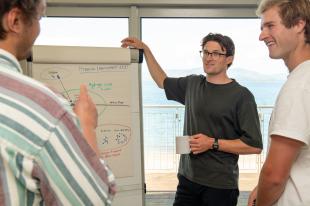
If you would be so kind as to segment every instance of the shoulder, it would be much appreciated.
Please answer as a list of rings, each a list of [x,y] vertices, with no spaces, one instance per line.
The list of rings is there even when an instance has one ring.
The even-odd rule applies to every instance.
[[[171,79],[169,80],[174,79],[178,79],[176,80],[182,79],[180,80],[184,79],[192,81],[197,80],[201,80],[205,79],[205,76],[201,75],[200,75],[193,74],[189,75],[181,77],[169,77],[165,78],[168,80]]]
[[[305,62],[304,62],[297,66],[288,76],[287,80],[283,86],[284,91],[285,90],[296,89],[294,90],[298,89],[310,91],[310,60]]]
[[[179,77],[167,77],[164,81],[164,83],[165,87],[171,85],[175,84],[179,85],[183,85],[183,86],[187,87],[187,85],[198,84],[204,81],[205,81],[205,76],[201,75],[187,75],[189,76]]]
[[[191,80],[196,80],[201,81],[206,79],[207,78],[203,75],[199,75],[194,74],[190,75],[189,75],[184,78],[187,78]]]
[[[192,74],[194,75],[189,75],[185,77],[182,78],[186,79],[187,82],[191,84],[200,84],[206,81],[206,77],[203,75],[196,75]]]
[[[52,117],[57,119],[61,117],[65,111],[63,102],[60,99],[54,92],[42,83],[27,76],[16,72],[12,72],[11,71],[7,72],[1,73],[1,77],[0,88],[6,91],[5,96],[13,101],[17,104],[24,108],[27,108],[27,110],[36,111],[35,113],[40,114],[40,112],[42,116],[51,115]]]
[[[253,100],[255,99],[254,96],[250,90],[246,87],[240,84],[235,80],[234,79],[235,83],[234,82],[235,87],[234,88],[239,95],[239,99],[240,97],[243,101],[246,100]]]

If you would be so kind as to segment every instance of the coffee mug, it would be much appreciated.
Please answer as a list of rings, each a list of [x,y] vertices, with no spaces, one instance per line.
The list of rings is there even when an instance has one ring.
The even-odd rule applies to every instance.
[[[190,152],[189,140],[189,136],[176,136],[175,143],[176,141],[176,154],[189,154]]]

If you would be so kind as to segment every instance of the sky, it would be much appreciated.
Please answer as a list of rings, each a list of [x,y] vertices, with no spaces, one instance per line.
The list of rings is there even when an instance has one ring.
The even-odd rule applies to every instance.
[[[141,22],[143,26],[142,31],[143,39],[153,50],[154,55],[156,56],[161,64],[170,69],[184,69],[201,67],[201,59],[198,51],[201,50],[201,39],[209,33],[220,33],[231,37],[235,44],[236,50],[234,62],[231,68],[240,68],[254,71],[265,74],[270,73],[274,74],[278,73],[287,72],[282,61],[283,60],[271,60],[268,56],[268,50],[264,43],[259,41],[260,25],[260,19],[145,19]],[[159,32],[154,32],[155,29]]]
[[[144,18],[142,21],[142,39],[152,50],[155,56],[161,65],[168,73],[174,70],[188,70],[202,67],[201,59],[199,54],[201,39],[210,32],[219,33],[230,36],[235,43],[236,51],[234,62],[230,69],[239,68],[257,72],[261,74],[266,74],[271,75],[287,73],[287,71],[282,60],[271,60],[268,56],[268,50],[264,43],[258,40],[260,29],[260,19],[215,19],[205,18],[201,19],[191,18]],[[119,47],[122,39],[128,36],[128,18],[72,18],[46,17],[41,20],[41,33],[35,44],[48,45],[63,45],[115,47]]]
[[[128,18],[71,18],[49,17],[44,17],[41,21],[41,32],[35,43],[39,45],[53,45],[76,46],[117,47],[119,47],[121,39],[128,36]]]

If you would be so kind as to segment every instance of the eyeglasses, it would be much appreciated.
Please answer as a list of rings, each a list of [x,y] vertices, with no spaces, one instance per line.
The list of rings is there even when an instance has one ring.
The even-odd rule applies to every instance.
[[[216,52],[208,52],[207,50],[198,51],[200,52],[201,59],[202,58],[206,58],[210,56],[211,57],[214,59],[217,59],[221,56],[226,56],[226,53],[222,53],[218,52],[214,51]]]

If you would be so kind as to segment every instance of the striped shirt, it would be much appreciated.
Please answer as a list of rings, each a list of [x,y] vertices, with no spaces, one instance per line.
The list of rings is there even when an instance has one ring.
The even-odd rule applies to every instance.
[[[0,205],[32,205],[76,205],[111,205],[111,201],[115,191],[114,176],[103,162],[96,155],[86,141],[76,123],[75,116],[64,106],[62,101],[52,91],[42,84],[24,75],[16,58],[6,51],[0,49]]]

